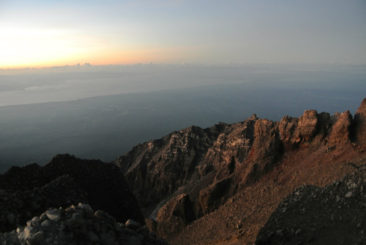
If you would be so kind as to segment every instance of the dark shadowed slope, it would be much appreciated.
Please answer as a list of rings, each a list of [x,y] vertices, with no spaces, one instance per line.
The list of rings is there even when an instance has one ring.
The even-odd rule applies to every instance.
[[[138,221],[144,224],[144,220],[137,203],[134,197],[130,191],[122,175],[116,166],[95,160],[82,160],[69,155],[58,155],[43,167],[35,164],[24,167],[13,167],[3,175],[0,175],[0,196],[1,200],[0,225],[1,231],[6,231],[14,228],[18,225],[22,225],[28,220],[44,211],[48,208],[56,208],[80,202],[88,202],[93,208],[104,210],[114,217],[119,221],[125,221],[130,218]]]
[[[279,205],[266,224],[259,232],[256,242],[257,245],[312,244],[364,244],[366,241],[366,213],[365,206],[366,198],[365,165],[362,166],[363,170],[355,172],[354,174],[323,188],[312,186],[304,186],[298,189],[284,200]]]

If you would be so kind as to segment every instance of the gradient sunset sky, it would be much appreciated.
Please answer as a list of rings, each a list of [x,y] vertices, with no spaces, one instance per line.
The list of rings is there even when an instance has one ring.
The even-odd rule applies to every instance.
[[[366,64],[366,0],[360,0],[244,0],[84,0],[36,0],[30,1],[0,0],[0,68],[52,66],[57,65],[70,65],[87,62],[94,65],[107,64],[162,63],[224,64],[281,63]]]

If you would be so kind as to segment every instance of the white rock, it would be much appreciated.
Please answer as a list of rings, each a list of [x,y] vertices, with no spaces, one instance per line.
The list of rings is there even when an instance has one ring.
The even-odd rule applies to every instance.
[[[29,239],[31,235],[31,227],[25,227],[23,233],[24,240],[25,239]]]
[[[51,209],[46,211],[47,218],[53,221],[58,221],[60,218],[60,211],[56,209]]]
[[[78,207],[82,209],[89,211],[87,212],[92,212],[93,211],[90,205],[88,204],[78,203]]]
[[[353,193],[350,191],[345,194],[345,198],[349,198],[353,196]]]
[[[138,222],[137,222],[131,219],[129,219],[125,222],[125,226],[128,228],[132,229],[136,229],[141,226],[140,225]]]

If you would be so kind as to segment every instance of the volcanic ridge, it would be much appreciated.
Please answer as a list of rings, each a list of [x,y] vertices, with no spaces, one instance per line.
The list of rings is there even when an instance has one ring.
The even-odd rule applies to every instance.
[[[203,244],[366,244],[365,200],[366,128],[366,98],[353,116],[349,111],[333,114],[308,110],[298,118],[285,116],[278,122],[259,118],[255,115],[242,122],[231,124],[220,123],[205,129],[194,126],[174,132],[160,139],[149,141],[138,145],[112,163],[106,163],[96,160],[84,160],[68,155],[58,155],[44,166],[33,164],[23,167],[13,167],[0,176],[0,239],[3,244],[73,244]]]

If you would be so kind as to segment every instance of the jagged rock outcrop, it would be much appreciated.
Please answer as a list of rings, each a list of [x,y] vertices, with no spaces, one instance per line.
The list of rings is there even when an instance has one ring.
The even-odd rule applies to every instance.
[[[181,186],[185,185],[193,179],[198,179],[200,174],[197,167],[202,160],[209,147],[213,144],[220,132],[225,128],[225,124],[220,124],[207,129],[203,129],[193,126],[189,128],[175,132],[161,139],[152,141],[136,146],[127,154],[119,158],[116,162],[124,173],[133,191],[143,208],[148,209],[154,208],[156,204],[173,193]]]
[[[42,167],[38,165],[34,164],[23,167],[14,167],[2,175],[0,175],[0,217],[5,217],[12,213],[14,217],[0,220],[0,231],[6,231],[14,228],[18,225],[22,225],[27,219],[39,214],[48,208],[53,207],[65,206],[82,201],[90,204],[93,208],[98,209],[105,210],[119,221],[125,221],[131,218],[143,224],[144,220],[137,202],[126,183],[123,175],[115,165],[105,163],[95,160],[82,160],[69,155],[59,155],[53,158],[51,162]]]
[[[306,110],[303,115],[299,118],[297,127],[295,133],[295,137],[294,141],[295,143],[299,143],[303,141],[310,141],[315,135],[317,129],[318,123],[318,115],[317,111],[313,110]]]
[[[365,156],[366,130],[366,100],[364,100],[353,119],[349,111],[333,115],[308,109],[299,119],[287,116],[276,122],[259,118],[255,115],[243,122],[232,124],[221,123],[206,129],[192,127],[174,132],[165,137],[138,145],[111,165],[95,160],[81,160],[69,155],[59,155],[43,167],[33,164],[21,168],[14,167],[0,177],[0,233],[0,241],[6,244],[115,244],[163,244],[142,227],[145,222],[148,229],[176,244],[207,244],[211,243],[252,244],[259,230],[265,223],[282,199],[294,190],[305,183],[322,186],[342,177],[350,171],[347,162],[357,159],[356,168]],[[312,186],[302,187],[282,203],[258,236],[257,244],[327,243],[355,243],[365,241],[364,204],[366,200],[364,175],[356,174],[324,189]],[[330,232],[345,230],[339,236],[331,237]],[[66,207],[77,202],[89,203],[91,207],[84,204]],[[144,220],[139,204],[148,218]],[[110,216],[102,211],[93,212],[92,208],[106,211]],[[128,185],[137,197],[138,204]],[[124,226],[113,220],[122,221]],[[215,226],[217,222],[221,224],[219,228]]]
[[[287,116],[285,116],[280,120],[278,128],[280,137],[280,139],[282,142],[285,149],[290,150],[292,149],[294,144],[296,143],[297,139],[294,139],[294,135],[297,128],[298,122],[299,120],[300,119]]]
[[[324,143],[325,137],[337,137],[338,135],[333,132],[333,136],[330,136],[329,133],[332,127],[333,127],[337,121],[338,123],[334,131],[337,133],[340,129],[346,122],[346,118],[342,118],[347,114],[341,113],[342,117],[340,121],[338,121],[339,113],[333,116],[334,120],[332,120],[330,114],[325,112],[319,113],[314,110],[306,110],[303,115],[299,118],[294,118],[287,116],[283,117],[279,123],[278,128],[279,134],[284,150],[293,150],[300,146],[309,146],[309,144],[319,144]],[[349,130],[349,125],[343,127],[347,130]],[[342,133],[347,133],[345,132],[339,132]]]
[[[350,112],[346,111],[347,112],[340,113],[336,113],[334,117],[334,121],[333,126],[329,135],[329,137],[328,142],[330,147],[337,145],[341,145],[344,144],[349,143],[351,138],[351,134],[350,130],[352,122],[352,116]]]
[[[296,152],[307,151],[319,151],[319,156],[326,159],[331,152],[333,158],[340,158],[335,149],[356,149],[352,143],[352,138],[359,145],[364,144],[366,128],[366,102],[364,101],[358,111],[354,120],[349,111],[332,115],[324,112],[320,113],[314,110],[306,110],[303,115],[298,118],[286,116],[279,122],[275,122],[265,119],[260,119],[255,115],[242,122],[231,124],[218,124],[211,128],[203,129],[193,127],[175,132],[161,139],[148,142],[135,147],[128,153],[116,160],[116,164],[120,167],[146,215],[155,212],[165,204],[170,205],[170,201],[175,202],[175,198],[183,193],[188,195],[193,207],[195,219],[214,211],[226,202],[232,196],[258,181],[264,176],[272,171],[284,158],[289,156],[298,161],[301,156],[296,157]],[[173,215],[167,215],[157,221],[157,225],[171,219]],[[186,222],[180,222],[176,227],[182,227]],[[169,233],[163,235],[169,238]],[[173,229],[175,233],[178,229]]]
[[[11,245],[46,244],[63,245],[98,244],[109,245],[113,244],[136,245],[165,245],[166,243],[149,233],[148,230],[140,226],[135,222],[129,221],[125,224],[116,222],[114,218],[100,210],[94,212],[90,206],[86,204],[79,203],[77,206],[72,205],[66,208],[50,209],[39,215],[34,217],[28,221],[25,226],[21,226],[10,232],[6,233],[0,233],[0,238],[1,244]],[[133,223],[138,225],[130,225]]]
[[[250,182],[254,181],[258,178],[264,173],[268,171],[272,168],[274,163],[279,159],[282,153],[282,143],[279,136],[278,123],[273,122],[265,119],[261,119],[256,121],[254,127],[254,140],[250,150],[248,158],[246,161],[247,165],[243,177],[244,182]]]
[[[238,163],[244,161],[249,153],[252,144],[254,139],[254,128],[255,122],[259,119],[254,115],[248,119],[243,122],[230,125],[226,125],[225,129],[221,132],[213,144],[208,150],[200,166],[202,165],[202,169],[208,168],[211,170],[220,168],[222,165],[226,165],[232,163],[233,159],[237,159]]]
[[[354,136],[355,139],[358,144],[365,148],[366,146],[366,97],[362,102],[355,115],[354,122],[355,127]]]
[[[312,186],[305,186],[298,189],[284,200],[281,203],[276,210],[271,216],[266,225],[260,231],[256,241],[256,245],[312,244],[364,244],[366,240],[366,214],[365,210],[366,196],[366,187],[365,174],[361,172],[356,173],[323,188]]]

